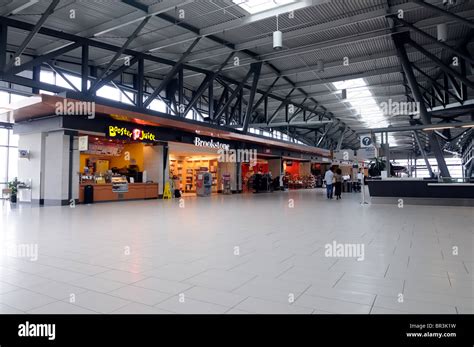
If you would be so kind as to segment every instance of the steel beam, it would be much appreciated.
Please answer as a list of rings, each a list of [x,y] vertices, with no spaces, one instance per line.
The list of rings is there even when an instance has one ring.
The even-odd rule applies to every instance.
[[[89,56],[89,47],[86,43],[82,45],[81,64],[81,92],[86,93],[88,88],[89,70],[88,60]]]
[[[415,48],[424,55],[437,64],[437,66],[441,69],[446,73],[456,77],[468,86],[473,89],[474,89],[474,82],[472,82],[460,73],[446,65],[438,58],[437,57],[426,50],[420,45],[411,39],[407,38],[407,44],[408,44]]]
[[[53,71],[66,81],[76,92],[80,92],[80,91],[61,71],[56,69],[55,67],[48,63],[45,64]]]
[[[59,0],[52,0],[51,4],[50,4],[46,10],[41,16],[38,22],[34,26],[27,36],[20,45],[16,51],[13,55],[12,58],[7,66],[7,68],[11,67],[14,63],[17,57],[19,57],[23,52],[31,41],[36,35],[39,31],[49,16],[53,13],[55,8],[59,2]]]
[[[8,27],[4,22],[0,22],[0,73],[6,69],[7,49],[7,43]]]
[[[319,139],[316,145],[316,147],[319,147],[324,139],[325,139],[329,131],[335,124],[329,124],[326,128],[324,132],[320,138]]]
[[[234,52],[232,52],[219,67],[214,73],[207,74],[205,78],[193,96],[184,113],[185,115],[191,109],[202,96],[206,89],[209,89],[209,93],[213,94],[209,86],[211,86],[214,80],[220,73],[234,55]],[[212,102],[213,98],[209,97],[209,104]]]
[[[374,128],[357,130],[356,132],[357,134],[376,133],[405,132],[411,132],[415,130],[423,130],[428,131],[441,130],[451,128],[474,128],[474,120],[469,122],[444,123],[428,124],[420,124],[405,126],[392,126],[381,128]]]
[[[201,37],[197,37],[193,42],[183,54],[164,78],[160,84],[147,99],[144,103],[144,107],[148,107],[151,102],[156,98],[167,85],[176,73],[181,66],[181,65],[192,51],[201,39]]]
[[[341,150],[342,145],[344,138],[347,128],[345,127],[344,127],[341,132],[341,135],[337,143],[336,150]]]
[[[249,123],[250,123],[250,119],[252,115],[254,100],[259,79],[262,66],[262,62],[254,64],[253,67],[253,77],[252,86],[245,114],[243,123],[243,127],[242,131],[247,134]]]
[[[88,90],[88,94],[92,94],[103,86],[110,82],[126,70],[138,62],[139,58],[139,57],[134,56],[130,61],[130,65],[125,65],[125,64],[121,66],[105,77],[98,83],[97,83]]]
[[[403,19],[397,17],[399,16],[396,15],[391,15],[390,18],[394,19],[394,20],[416,32],[422,36],[435,43],[441,47],[468,61],[472,64],[474,64],[474,60],[469,54],[465,54],[459,51],[455,48],[441,41],[422,30],[418,28],[411,23],[408,22]]]
[[[474,22],[472,21],[459,16],[451,12],[445,10],[434,5],[424,2],[426,1],[420,0],[414,0],[412,1],[422,6],[437,12],[445,16],[451,17],[452,18],[459,22],[464,24],[472,28],[474,28]]]
[[[18,66],[12,67],[5,71],[5,75],[15,75],[24,70],[31,69],[35,66],[41,65],[41,64],[75,49],[81,47],[81,43],[75,42],[49,53],[35,58],[29,61]],[[13,60],[9,61],[12,62]]]
[[[254,74],[254,69],[251,65],[251,67],[246,75],[242,81],[238,84],[236,89],[234,90],[221,109],[220,108],[218,112],[216,115],[215,120],[219,122],[221,117],[223,113],[230,105],[239,92],[241,91],[245,84],[252,74]]]
[[[288,93],[274,112],[268,121],[268,123],[271,123],[276,117],[281,109],[290,103],[290,100],[288,99],[291,95],[296,89],[297,88],[292,88],[290,92]]]
[[[104,69],[103,69],[102,73],[97,79],[94,84],[91,90],[95,90],[95,85],[99,84],[101,81],[107,74],[117,60],[123,53],[144,27],[152,17],[148,16],[139,24],[132,34],[128,37],[126,41],[119,50],[117,50],[115,54]]]
[[[295,122],[294,124],[290,124],[286,122],[278,122],[267,124],[269,123],[253,123],[249,124],[249,127],[258,128],[279,128],[291,126],[292,127],[300,127],[304,128],[311,127],[317,127],[333,123],[333,121],[331,120],[323,120],[325,121],[303,122]],[[237,124],[236,125],[232,125],[231,127],[235,128],[239,128],[242,126]]]

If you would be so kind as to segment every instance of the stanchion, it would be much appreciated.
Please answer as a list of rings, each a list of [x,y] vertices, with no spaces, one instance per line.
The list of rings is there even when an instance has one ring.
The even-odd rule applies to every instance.
[[[361,182],[361,186],[362,200],[361,205],[366,205],[370,204],[365,200],[365,177],[366,176],[362,175]]]

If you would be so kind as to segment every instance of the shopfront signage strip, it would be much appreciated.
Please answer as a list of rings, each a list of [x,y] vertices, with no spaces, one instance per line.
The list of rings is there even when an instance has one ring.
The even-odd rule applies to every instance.
[[[112,138],[119,137],[117,136],[123,137],[127,137],[134,141],[157,141],[155,135],[151,133],[138,128],[130,129],[125,127],[113,126],[108,126],[108,136]]]
[[[230,145],[228,144],[222,143],[218,141],[214,142],[214,141],[212,138],[210,141],[206,141],[202,140],[198,137],[195,137],[194,141],[194,145],[198,147],[207,147],[211,148],[228,150],[230,149]]]

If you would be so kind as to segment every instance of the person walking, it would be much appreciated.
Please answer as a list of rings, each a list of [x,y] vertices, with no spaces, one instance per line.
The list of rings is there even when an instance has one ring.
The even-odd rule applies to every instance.
[[[325,176],[326,187],[327,193],[327,197],[328,199],[332,199],[333,197],[333,181],[334,175],[333,170],[334,170],[332,166],[326,171]]]
[[[335,195],[337,200],[341,199],[342,181],[342,172],[340,168],[337,168],[336,170],[336,174],[334,175],[335,179],[335,184],[334,182],[335,188]]]

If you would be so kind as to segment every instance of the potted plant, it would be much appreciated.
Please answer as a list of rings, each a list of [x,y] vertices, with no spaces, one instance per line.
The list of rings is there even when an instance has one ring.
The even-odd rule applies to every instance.
[[[25,184],[21,182],[15,177],[13,181],[8,182],[8,188],[11,190],[10,195],[10,200],[12,203],[16,203],[17,201],[18,187],[22,185],[24,185]]]

